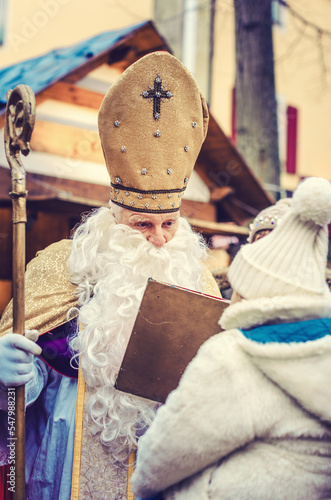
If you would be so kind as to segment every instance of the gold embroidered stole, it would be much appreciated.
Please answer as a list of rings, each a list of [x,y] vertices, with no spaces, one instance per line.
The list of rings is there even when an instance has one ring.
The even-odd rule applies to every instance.
[[[133,472],[135,457],[135,450],[130,454],[127,465],[115,462],[105,446],[102,445],[98,435],[93,435],[85,423],[84,414],[84,405],[91,394],[91,390],[85,386],[81,369],[80,369],[78,385],[74,452],[71,496],[71,500],[134,500],[134,496],[130,487],[130,478]]]

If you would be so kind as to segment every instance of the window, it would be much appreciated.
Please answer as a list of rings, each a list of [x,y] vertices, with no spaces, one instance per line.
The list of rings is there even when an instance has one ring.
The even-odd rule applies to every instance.
[[[281,170],[289,174],[297,174],[297,152],[298,130],[298,116],[299,118],[298,108],[288,104],[285,97],[281,95],[277,95],[277,107],[279,151],[279,155],[281,166]]]
[[[287,173],[295,174],[297,169],[297,164],[296,166],[297,158],[297,147],[298,125],[298,109],[292,106],[287,106],[287,148],[286,169]]]

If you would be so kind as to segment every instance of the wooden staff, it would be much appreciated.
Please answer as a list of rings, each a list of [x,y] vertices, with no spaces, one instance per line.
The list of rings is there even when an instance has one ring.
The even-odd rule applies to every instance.
[[[25,249],[26,197],[27,196],[24,167],[21,161],[20,152],[26,156],[30,151],[30,138],[33,130],[35,119],[35,97],[33,92],[27,85],[19,85],[7,92],[7,99],[6,120],[4,137],[6,158],[11,169],[12,189],[9,194],[12,199],[13,225],[13,332],[23,335],[25,326],[24,293]],[[15,414],[15,471],[16,475],[14,500],[25,500],[25,394],[24,385],[15,388],[15,399],[16,403]]]

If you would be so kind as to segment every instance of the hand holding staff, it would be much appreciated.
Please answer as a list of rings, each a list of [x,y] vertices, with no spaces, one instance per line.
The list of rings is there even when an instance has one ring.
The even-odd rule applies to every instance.
[[[12,185],[11,193],[13,214],[13,332],[24,335],[24,283],[25,261],[25,236],[26,210],[26,198],[27,194],[25,182],[25,171],[20,158],[20,151],[26,156],[30,151],[29,141],[33,130],[35,119],[35,97],[33,92],[27,85],[20,85],[7,92],[7,102],[5,132],[4,140],[6,157],[11,169]],[[15,424],[16,438],[16,483],[14,496],[15,500],[25,500],[25,396],[24,385],[16,388],[16,420]]]

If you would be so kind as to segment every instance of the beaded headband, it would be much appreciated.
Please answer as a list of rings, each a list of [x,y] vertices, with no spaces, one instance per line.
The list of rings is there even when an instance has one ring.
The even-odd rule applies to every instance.
[[[291,198],[285,198],[280,200],[275,204],[263,210],[258,214],[254,220],[249,226],[250,231],[247,240],[248,243],[252,243],[256,233],[263,230],[273,230],[280,223],[282,218],[288,210],[291,204]]]
[[[257,216],[254,220],[249,226],[250,233],[247,239],[247,243],[252,243],[253,238],[257,232],[264,230],[271,230],[273,229],[280,223],[281,219],[276,216],[271,216],[265,215],[267,216]]]

